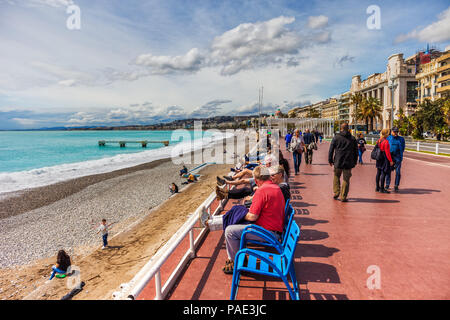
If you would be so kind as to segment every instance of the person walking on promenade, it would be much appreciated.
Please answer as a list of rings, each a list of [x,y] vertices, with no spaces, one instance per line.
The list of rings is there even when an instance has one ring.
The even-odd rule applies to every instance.
[[[333,192],[334,194],[333,198],[336,200],[340,197],[342,202],[348,202],[347,198],[350,184],[351,171],[356,165],[358,158],[358,148],[356,139],[349,133],[349,127],[347,123],[343,123],[340,128],[340,132],[335,134],[330,145],[328,159],[330,166],[334,166]],[[341,187],[340,178],[343,174],[343,178],[342,189]]]
[[[288,148],[292,138],[292,133],[289,131],[285,137],[286,147],[287,150]]]
[[[363,133],[360,133],[357,141],[358,145],[358,154],[359,158],[358,162],[362,165],[363,163],[362,156],[363,154],[366,150],[365,146],[367,143],[364,137]]]
[[[391,193],[385,189],[385,182],[386,176],[390,175],[391,167],[394,164],[393,161],[390,150],[390,145],[387,139],[389,135],[389,129],[383,129],[380,134],[380,138],[377,143],[381,151],[382,155],[381,159],[377,160],[376,161],[377,174],[376,177],[376,192],[385,193]]]
[[[299,175],[298,174],[300,170],[300,166],[302,157],[302,153],[304,149],[305,144],[303,138],[300,133],[299,129],[296,129],[290,143],[289,149],[293,154],[294,167],[295,171],[295,175]]]
[[[315,138],[314,134],[310,133],[310,129],[306,129],[304,134],[303,137],[306,150],[305,153],[305,160],[306,164],[311,164],[312,160],[313,151],[313,147],[311,144],[315,143]]]
[[[398,188],[400,183],[401,173],[401,167],[403,158],[403,154],[405,149],[405,139],[399,135],[399,130],[397,127],[393,127],[391,135],[387,138],[390,147],[390,151],[394,164],[395,173],[395,177],[394,192],[398,192]],[[390,171],[386,178],[386,185],[385,189],[388,190],[391,182],[391,173]]]

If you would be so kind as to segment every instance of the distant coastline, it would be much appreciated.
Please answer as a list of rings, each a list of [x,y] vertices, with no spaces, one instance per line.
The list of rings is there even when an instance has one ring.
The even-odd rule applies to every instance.
[[[141,131],[172,130],[181,129],[194,130],[194,121],[202,121],[202,129],[217,129],[221,130],[230,129],[246,129],[252,124],[252,120],[258,118],[260,115],[250,115],[248,116],[219,116],[208,118],[192,118],[179,120],[175,120],[171,122],[143,125],[132,125],[110,126],[98,125],[100,126],[90,126],[68,127],[63,126],[26,129],[0,129],[0,131],[111,131],[115,130],[120,131],[130,130]],[[261,113],[261,117],[265,117],[269,115]]]

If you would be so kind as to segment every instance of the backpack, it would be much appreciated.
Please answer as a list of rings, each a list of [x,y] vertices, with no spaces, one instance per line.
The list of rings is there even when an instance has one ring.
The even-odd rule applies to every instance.
[[[383,151],[380,149],[379,144],[380,143],[377,143],[371,153],[371,159],[376,160],[378,161],[383,159]]]

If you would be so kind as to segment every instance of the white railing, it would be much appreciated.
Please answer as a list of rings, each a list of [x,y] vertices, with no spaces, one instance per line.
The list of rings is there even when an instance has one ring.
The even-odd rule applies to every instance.
[[[154,277],[155,281],[155,300],[161,300],[165,298],[188,262],[195,257],[198,245],[202,240],[207,233],[209,228],[204,228],[194,240],[194,230],[195,226],[199,220],[200,213],[204,210],[211,216],[216,215],[222,211],[227,201],[222,199],[215,211],[211,214],[211,206],[216,198],[215,191],[209,195],[209,196],[196,210],[188,219],[184,224],[169,240],[144,266],[133,278],[130,282],[122,284],[119,291],[113,293],[114,300],[133,300],[137,298],[143,290]],[[171,255],[177,248],[187,235],[189,235],[189,248],[181,259],[179,263],[166,281],[162,287],[161,274],[161,268]],[[254,153],[258,146],[259,145],[255,145],[248,154]],[[242,157],[240,163],[245,163]]]
[[[128,299],[136,299],[152,278],[155,278],[155,300],[163,300],[172,287],[189,260],[195,257],[197,246],[206,234],[208,228],[204,228],[194,240],[194,228],[199,220],[200,213],[204,210],[211,214],[211,206],[217,196],[213,192],[197,209],[188,219],[185,223],[171,238],[147,263],[134,277],[130,282],[120,285],[121,291],[113,293],[113,298],[117,300]],[[161,281],[161,268],[170,256],[177,248],[187,235],[189,235],[189,248],[162,287]],[[226,201],[222,200],[212,215],[215,215],[222,211]]]

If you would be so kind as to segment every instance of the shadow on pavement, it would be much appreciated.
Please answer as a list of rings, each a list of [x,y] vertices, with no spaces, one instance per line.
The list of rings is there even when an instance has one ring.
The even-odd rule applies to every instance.
[[[397,203],[401,201],[397,200],[377,199],[359,198],[349,198],[348,201],[349,203],[354,202],[374,203]]]
[[[430,194],[434,192],[442,192],[439,190],[428,189],[412,188],[409,188],[405,189],[399,189],[398,193],[401,194],[413,194],[417,195]]]

